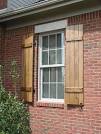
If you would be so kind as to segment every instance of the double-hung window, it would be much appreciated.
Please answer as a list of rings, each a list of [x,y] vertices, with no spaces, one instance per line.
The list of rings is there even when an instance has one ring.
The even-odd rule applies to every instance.
[[[48,100],[63,101],[64,99],[64,32],[62,31],[57,32],[48,34],[44,34],[40,35],[39,41],[40,47],[40,56],[39,60],[40,64],[39,73],[40,77],[39,82],[39,89],[40,87],[39,96],[40,100]]]

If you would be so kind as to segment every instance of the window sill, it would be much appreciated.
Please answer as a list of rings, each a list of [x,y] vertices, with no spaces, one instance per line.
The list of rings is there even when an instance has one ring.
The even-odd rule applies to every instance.
[[[36,103],[37,107],[47,107],[56,108],[60,108],[64,109],[64,103],[62,102],[47,102],[43,101],[39,101]]]

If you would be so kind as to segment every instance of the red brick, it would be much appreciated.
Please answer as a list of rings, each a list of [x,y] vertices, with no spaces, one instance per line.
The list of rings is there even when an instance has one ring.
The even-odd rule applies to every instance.
[[[0,0],[0,9],[3,9],[7,7],[7,0]]]

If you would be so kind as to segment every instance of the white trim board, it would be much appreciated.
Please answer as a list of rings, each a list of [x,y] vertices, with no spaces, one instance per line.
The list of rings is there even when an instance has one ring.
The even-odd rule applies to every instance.
[[[37,25],[35,25],[35,33],[41,33],[50,31],[62,29],[66,28],[67,24],[67,20],[59,20],[61,21],[57,21],[43,24]]]
[[[6,8],[2,9],[0,9],[0,15],[7,12],[8,9]]]

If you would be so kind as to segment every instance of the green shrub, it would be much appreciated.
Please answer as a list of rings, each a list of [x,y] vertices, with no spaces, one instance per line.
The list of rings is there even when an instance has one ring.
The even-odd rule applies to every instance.
[[[29,119],[29,115],[27,111],[27,107],[21,102],[16,99],[16,97],[12,96],[6,92],[4,88],[2,87],[4,86],[0,86],[0,134],[30,134]]]

